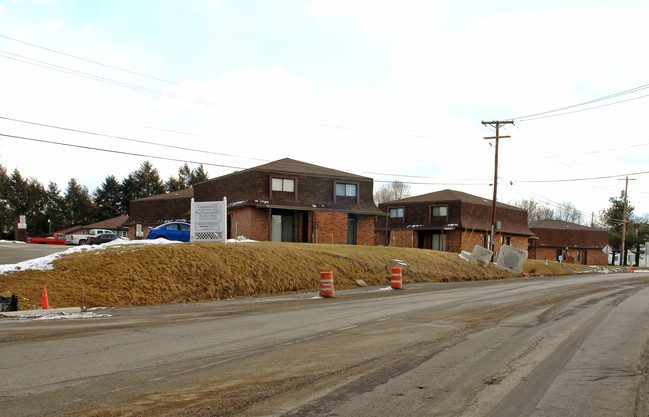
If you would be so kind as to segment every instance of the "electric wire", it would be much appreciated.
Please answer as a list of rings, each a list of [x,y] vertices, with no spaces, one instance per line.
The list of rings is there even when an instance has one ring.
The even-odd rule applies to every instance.
[[[553,155],[542,157],[545,158],[560,158],[569,156],[570,157],[578,156],[583,155],[589,155],[603,153],[608,153],[617,151],[622,150],[636,148],[649,146],[649,142],[644,143],[633,145],[622,147],[612,148],[600,150],[590,151],[578,153],[570,153],[566,154],[566,153],[559,155]]]
[[[30,121],[22,120],[1,116],[0,119],[50,128],[79,133],[96,136],[106,137],[126,141],[169,148],[216,155],[228,157],[254,160],[268,162],[268,160],[222,153],[208,151],[200,149],[171,145],[148,141],[101,133],[51,125]]]
[[[642,172],[627,173],[623,174],[603,176],[583,178],[564,179],[544,180],[518,180],[512,182],[525,183],[550,183],[571,182],[575,182],[595,180],[615,178],[628,176],[649,174],[649,171],[640,171]]]
[[[170,84],[176,85],[180,85],[180,83],[164,79],[123,68],[104,63],[70,54],[24,41],[4,35],[0,34],[0,38],[4,38],[9,40],[51,52],[79,60],[106,67],[139,76],[159,81]]]
[[[640,99],[642,98],[649,97],[649,94],[644,95],[624,100],[622,100],[597,106],[591,107],[585,109],[581,109],[568,112],[561,113],[550,115],[542,116],[531,118],[520,120],[516,120],[519,122],[523,122],[530,121],[555,117],[572,114],[591,110],[609,106],[622,103]]]
[[[0,57],[56,71],[109,84],[118,86],[155,95],[188,101],[203,105],[211,106],[215,106],[218,104],[206,100],[189,98],[177,94],[149,88],[134,84],[124,82],[65,67],[43,61],[30,58],[0,50]]]
[[[150,155],[132,152],[114,150],[94,147],[47,140],[6,134],[0,133],[0,137],[13,138],[13,139],[24,140],[55,145],[70,147],[81,149],[96,151],[147,158],[163,160],[179,162],[218,167],[223,168],[235,169],[239,170],[248,168],[244,167],[220,164],[182,159]]]
[[[606,100],[624,95],[643,90],[649,88],[649,84],[645,84],[637,87],[591,100],[576,104],[559,108],[552,110],[545,111],[528,115],[505,119],[505,120],[513,120],[523,121],[523,119],[535,120],[542,117],[536,117],[540,116],[582,106]],[[556,115],[557,116],[565,114],[569,114],[573,112],[568,112],[560,114]],[[597,106],[599,107],[588,108],[591,109],[600,107],[604,106]],[[622,102],[630,100],[619,101]],[[553,116],[546,116],[549,117],[555,117]],[[611,104],[617,104],[618,102]],[[641,98],[647,96],[642,96]]]
[[[165,144],[137,139],[84,130],[77,129],[53,125],[37,122],[12,118],[4,116],[0,116],[0,120],[4,120],[21,123],[78,133],[111,138],[137,143],[164,147],[195,152],[235,158],[254,160],[262,162],[271,162],[267,159],[264,159],[223,153],[213,152],[200,149]],[[359,172],[366,175],[378,175],[405,178],[415,178],[428,179],[445,180],[442,178],[438,178],[426,176],[368,172],[364,170]],[[408,182],[407,184],[419,185],[423,184],[430,185],[483,185],[485,182],[475,183],[452,183],[446,182],[440,183],[418,182]],[[482,178],[456,178],[455,181],[487,181]],[[389,183],[394,181],[377,181],[375,182]],[[170,131],[174,133],[188,134],[183,132]]]
[[[30,141],[55,145],[70,147],[87,150],[134,156],[146,158],[163,160],[187,163],[224,168],[236,169],[238,170],[250,168],[247,167],[236,166],[184,159],[166,157],[147,154],[115,150],[67,143],[49,140],[0,133],[0,137],[4,137],[14,139]],[[477,183],[473,184],[461,183],[431,182],[409,182],[405,184],[428,185],[485,185],[485,183]],[[390,183],[393,181],[375,181],[378,182],[383,182]]]

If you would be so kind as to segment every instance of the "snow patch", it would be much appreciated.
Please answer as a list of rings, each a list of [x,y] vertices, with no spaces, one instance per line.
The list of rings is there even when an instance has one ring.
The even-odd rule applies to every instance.
[[[121,246],[175,244],[182,242],[170,241],[163,239],[141,240],[131,240],[119,239],[99,245],[84,245],[72,247],[64,251],[38,258],[25,261],[15,264],[0,265],[0,275],[21,270],[48,270],[53,269],[52,262],[64,254],[68,254],[87,251],[100,251],[108,248]]]

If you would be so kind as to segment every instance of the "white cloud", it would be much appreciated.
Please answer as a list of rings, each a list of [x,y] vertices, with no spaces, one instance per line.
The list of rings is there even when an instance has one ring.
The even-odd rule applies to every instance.
[[[57,21],[53,21],[48,24],[48,27],[50,31],[57,31],[61,29],[64,25],[64,22],[61,20],[55,20]]]
[[[342,0],[312,0],[310,7],[315,17],[322,23],[327,23],[330,16],[336,16],[344,21],[357,21],[368,34],[388,34],[399,37],[408,37],[429,29],[438,21],[440,15],[448,6],[449,2],[445,0],[436,0],[432,1],[422,0],[410,0],[397,3],[389,0],[348,1]]]

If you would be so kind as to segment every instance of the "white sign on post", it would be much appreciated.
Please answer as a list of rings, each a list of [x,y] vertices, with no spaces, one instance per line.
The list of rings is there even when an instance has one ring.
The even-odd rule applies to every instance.
[[[195,202],[192,198],[191,205],[191,214],[190,241],[194,242],[209,241],[221,241],[227,244],[227,199],[224,197],[223,201],[199,202]]]

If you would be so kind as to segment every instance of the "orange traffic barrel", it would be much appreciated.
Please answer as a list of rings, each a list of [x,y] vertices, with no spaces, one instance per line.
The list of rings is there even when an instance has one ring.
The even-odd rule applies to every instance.
[[[391,271],[391,288],[394,289],[402,289],[402,269],[399,267],[393,267]]]
[[[334,297],[334,289],[333,276],[331,271],[327,270],[322,270],[320,273],[320,296],[325,297]]]

